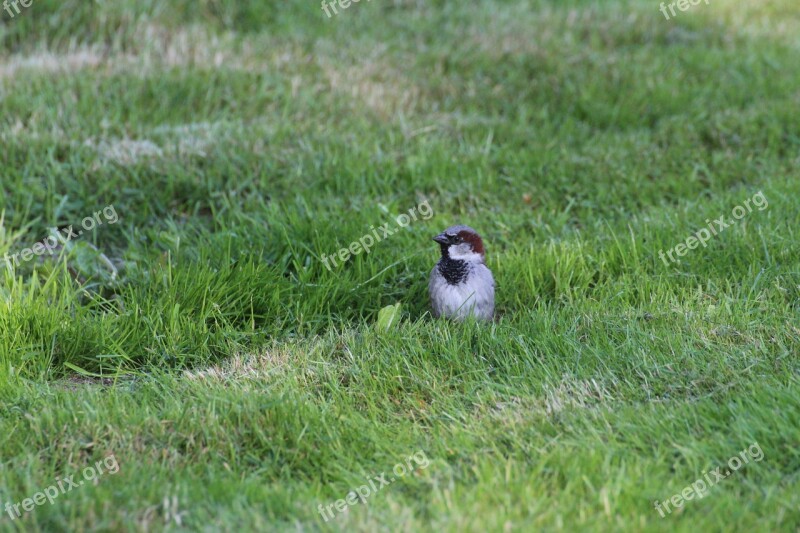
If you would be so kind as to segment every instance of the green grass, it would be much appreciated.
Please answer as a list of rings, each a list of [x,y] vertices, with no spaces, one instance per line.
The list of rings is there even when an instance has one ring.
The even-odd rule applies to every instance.
[[[17,17],[0,14],[0,505],[22,501],[113,453],[121,468],[12,520],[0,507],[0,531],[534,531],[797,531],[800,526],[800,239],[800,38],[800,9],[794,0],[712,0],[665,21],[655,1],[361,1],[328,20],[317,2],[36,0]],[[427,276],[439,253],[429,237],[455,223],[472,224],[484,237],[497,285],[497,321],[454,325],[428,315]],[[111,205],[119,217],[63,245],[59,254],[4,268],[3,258],[46,238],[50,227],[66,228]],[[652,503],[666,500],[757,441],[764,455],[662,519]],[[768,202],[674,264],[665,265],[659,255],[761,191]],[[434,212],[329,271],[321,260],[426,200]],[[317,512],[418,452],[430,462],[326,522]],[[402,321],[387,332],[375,326],[381,308],[402,302]]]

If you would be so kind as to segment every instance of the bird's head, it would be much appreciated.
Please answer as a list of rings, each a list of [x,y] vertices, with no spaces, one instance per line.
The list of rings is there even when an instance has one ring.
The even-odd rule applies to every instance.
[[[482,240],[475,230],[468,226],[462,225],[456,225],[448,228],[438,235],[432,238],[441,246],[442,257],[470,262],[484,263],[485,252]]]

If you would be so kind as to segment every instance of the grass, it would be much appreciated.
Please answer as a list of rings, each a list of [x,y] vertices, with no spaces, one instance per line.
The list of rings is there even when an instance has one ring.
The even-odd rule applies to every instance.
[[[113,454],[121,468],[14,519],[2,508],[1,531],[267,531],[796,530],[800,527],[800,395],[798,389],[800,334],[800,179],[800,10],[793,0],[705,2],[667,21],[651,1],[360,1],[329,20],[315,2],[36,0],[17,17],[0,14],[0,259],[46,240],[50,227],[83,229],[85,218],[112,206],[118,217],[58,246],[60,250],[0,271],[0,504],[17,503]],[[431,236],[454,223],[472,224],[484,236],[497,285],[498,317],[493,324],[451,324],[428,315],[427,276],[438,255]],[[662,519],[655,507],[756,442],[765,454]],[[328,271],[321,260],[424,201],[434,212]],[[768,202],[669,266],[658,256],[761,191]],[[428,463],[325,522],[318,511],[417,453]],[[401,321],[386,331],[376,326],[380,309],[401,302]]]

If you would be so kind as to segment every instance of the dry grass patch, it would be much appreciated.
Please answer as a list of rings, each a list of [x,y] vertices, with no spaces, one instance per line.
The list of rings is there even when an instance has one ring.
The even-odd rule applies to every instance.
[[[13,55],[5,61],[0,63],[0,80],[13,78],[23,71],[32,71],[44,74],[64,74],[86,69],[98,68],[106,62],[105,55],[100,47],[80,47],[65,53],[57,53],[45,50],[29,55]]]
[[[125,138],[96,139],[92,138],[85,141],[82,145],[95,151],[101,164],[112,163],[123,166],[129,166],[149,160],[162,160],[168,158],[199,157],[207,157],[211,148],[226,143],[235,145],[238,151],[251,151],[256,153],[263,149],[264,139],[272,137],[276,130],[275,124],[266,119],[259,119],[251,122],[237,121],[221,121],[171,125],[160,125],[148,131],[148,138],[133,139]]]
[[[242,39],[234,33],[217,34],[198,26],[191,26],[180,28],[165,28],[146,22],[137,28],[132,39],[121,48],[98,44],[75,46],[65,52],[43,49],[30,54],[16,54],[0,61],[0,79],[12,79],[17,74],[23,71],[52,75],[57,74],[71,74],[85,70],[101,70],[109,74],[122,73],[141,76],[164,69],[189,67],[254,72],[260,72],[292,68],[311,61],[297,45],[264,38]]]
[[[387,120],[395,117],[399,114],[412,114],[421,109],[422,90],[404,74],[402,70],[392,65],[386,58],[386,47],[381,46],[373,50],[370,56],[353,61],[349,66],[343,66],[323,56],[318,58],[318,64],[325,76],[329,89],[350,99],[352,107],[357,109],[365,106],[381,118]]]
[[[183,376],[193,381],[203,381],[218,382],[232,380],[257,380],[269,377],[284,370],[290,359],[290,351],[278,348],[267,350],[254,354],[244,354],[238,353],[233,355],[221,363],[201,370],[188,370],[183,372]]]
[[[544,388],[545,396],[541,400],[540,410],[549,416],[571,408],[577,408],[584,409],[598,407],[614,400],[613,392],[616,388],[615,383],[609,383],[605,380],[576,380],[565,375],[559,384],[554,386],[546,384]]]
[[[84,146],[91,148],[96,151],[100,159],[104,162],[112,162],[124,166],[129,166],[149,158],[162,158],[165,152],[157,145],[151,141],[147,140],[120,139],[118,140],[105,140],[95,141],[90,139],[84,142]]]
[[[713,0],[708,6],[703,5],[709,12],[702,15],[720,21],[727,27],[745,36],[752,37],[773,39],[795,48],[800,48],[800,9],[797,0]]]
[[[528,423],[532,417],[543,417],[548,418],[572,409],[596,409],[607,407],[616,400],[617,382],[606,379],[597,379],[581,380],[565,375],[557,385],[544,384],[542,395],[531,397],[511,397],[506,401],[494,403],[489,412],[490,418],[512,425]]]

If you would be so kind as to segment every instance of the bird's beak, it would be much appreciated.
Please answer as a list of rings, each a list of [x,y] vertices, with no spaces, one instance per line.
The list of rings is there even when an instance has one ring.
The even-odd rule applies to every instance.
[[[447,236],[443,233],[433,237],[434,241],[441,244],[448,244],[449,240]]]

